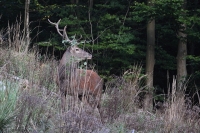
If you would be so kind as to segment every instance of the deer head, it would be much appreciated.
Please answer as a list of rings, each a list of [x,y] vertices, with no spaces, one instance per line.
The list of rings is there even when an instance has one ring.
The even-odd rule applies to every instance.
[[[92,55],[85,51],[75,45],[74,46],[70,46],[66,51],[65,53],[67,54],[64,54],[64,58],[68,58],[69,59],[74,62],[77,63],[83,60],[87,59],[91,59],[92,57]],[[70,62],[68,61],[70,60],[67,61],[67,59],[65,59],[66,61],[64,62]]]
[[[77,41],[75,38],[75,36],[71,41],[69,38],[66,31],[67,26],[64,27],[64,29],[59,29],[59,24],[61,20],[61,19],[56,23],[51,22],[48,18],[49,23],[50,23],[56,27],[57,31],[62,38],[63,38],[63,42],[66,42],[72,45],[69,47],[68,48],[63,56],[63,61],[61,62],[65,63],[70,62],[77,63],[83,60],[87,59],[91,59],[92,57],[92,55],[83,50],[76,45],[80,44],[77,42],[81,39],[80,37]],[[63,33],[63,34],[61,33],[62,31]]]

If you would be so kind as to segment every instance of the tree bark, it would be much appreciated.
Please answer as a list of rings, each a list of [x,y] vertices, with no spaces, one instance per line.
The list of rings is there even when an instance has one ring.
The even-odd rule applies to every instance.
[[[92,9],[93,7],[93,3],[94,1],[93,0],[89,0],[89,8]]]
[[[186,25],[184,24],[181,25],[183,28],[180,29],[178,33],[179,41],[178,47],[177,60],[177,86],[180,91],[183,86],[183,82],[184,84],[187,74],[186,64],[187,48],[187,34],[183,32],[186,30]]]
[[[153,76],[155,60],[155,20],[153,17],[152,20],[150,20],[147,24],[147,44],[146,51],[147,49],[146,54],[146,73],[147,77],[146,81],[147,91],[145,95],[144,102],[144,109],[147,110],[151,111],[153,108]],[[151,2],[151,0],[149,0],[147,1],[149,6],[153,6]]]
[[[29,23],[29,10],[30,0],[26,0],[25,3],[25,11],[24,24],[25,38],[24,37],[25,41],[25,47],[24,45],[25,49],[24,52],[27,53],[30,42],[30,38]]]
[[[177,61],[177,86],[178,90],[182,90],[183,85],[186,79],[187,73],[186,63],[187,49],[187,34],[185,33],[186,29],[186,24],[182,24],[181,23],[180,28],[178,32],[179,42],[178,46]],[[183,7],[183,9],[186,9],[186,0],[184,0]],[[182,15],[184,15],[183,13]]]
[[[155,61],[154,57],[155,59],[155,20],[153,20],[147,24],[147,46],[146,50],[147,48],[146,59],[146,72],[147,78],[146,80],[147,92],[145,96],[144,103],[144,108],[148,110],[152,110],[153,108],[153,74]]]

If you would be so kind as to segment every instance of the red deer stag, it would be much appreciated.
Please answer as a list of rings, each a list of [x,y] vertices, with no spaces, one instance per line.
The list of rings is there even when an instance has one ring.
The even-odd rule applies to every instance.
[[[61,103],[62,109],[65,109],[65,105],[66,95],[77,96],[84,96],[85,94],[90,95],[94,98],[94,108],[96,105],[98,109],[100,107],[100,103],[103,86],[103,81],[97,73],[92,70],[90,70],[78,69],[78,63],[83,60],[92,58],[92,55],[86,52],[75,45],[70,45],[67,49],[61,59],[58,68],[57,83],[59,87],[61,94]],[[48,20],[51,24],[55,25],[56,28],[58,33],[63,37],[63,40],[72,44],[72,40],[69,39],[66,32],[66,25],[63,30],[59,29],[59,26],[60,20],[56,23],[54,23],[49,20]],[[61,32],[59,31],[63,31],[63,35]]]

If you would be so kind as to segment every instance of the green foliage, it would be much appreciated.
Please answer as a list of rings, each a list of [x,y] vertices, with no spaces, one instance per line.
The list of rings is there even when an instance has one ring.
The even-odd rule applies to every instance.
[[[190,65],[195,65],[199,64],[200,60],[200,57],[198,56],[188,55],[187,57],[191,62],[192,64]]]
[[[135,2],[133,6],[130,7],[134,9],[132,13],[132,15],[136,18],[134,19],[136,22],[140,22],[147,19],[154,18],[157,13],[156,10],[157,9],[153,6],[149,6],[142,2],[143,3],[137,2]]]
[[[156,58],[160,58],[163,60],[157,60],[156,65],[158,65],[161,69],[168,70],[175,70],[176,66],[176,58],[167,53],[162,47],[156,47],[156,52],[157,50],[156,54]]]

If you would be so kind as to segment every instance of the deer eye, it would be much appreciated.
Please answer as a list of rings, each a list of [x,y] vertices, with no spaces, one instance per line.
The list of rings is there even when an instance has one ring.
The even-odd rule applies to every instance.
[[[76,50],[75,48],[75,51],[79,51],[78,47]]]

